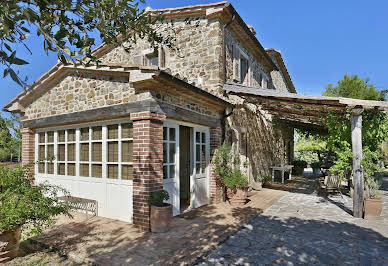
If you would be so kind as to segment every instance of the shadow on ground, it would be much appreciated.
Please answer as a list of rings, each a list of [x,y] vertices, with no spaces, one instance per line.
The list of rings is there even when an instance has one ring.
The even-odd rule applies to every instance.
[[[348,264],[355,265],[386,265],[388,260],[388,238],[373,230],[350,223],[321,220],[302,219],[294,217],[282,218],[259,215],[245,228],[233,236],[220,247],[217,251],[198,262],[208,265],[221,264],[250,264],[255,265],[274,264],[295,265],[293,264],[344,265]]]

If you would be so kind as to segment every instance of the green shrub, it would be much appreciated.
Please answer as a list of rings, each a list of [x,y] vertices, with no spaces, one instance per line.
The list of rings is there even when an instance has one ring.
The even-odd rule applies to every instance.
[[[263,183],[268,182],[272,182],[272,176],[268,175],[264,176],[262,176],[258,179]]]
[[[306,168],[308,164],[306,161],[302,160],[294,160],[292,163],[292,165],[296,168]]]
[[[37,235],[41,233],[43,229],[54,223],[54,217],[60,214],[64,214],[69,216],[70,206],[69,204],[58,199],[58,194],[61,193],[68,195],[68,193],[60,187],[47,184],[48,183],[32,186],[29,177],[31,166],[19,167],[15,169],[11,169],[0,165],[0,231],[12,230],[25,225],[29,235]]]
[[[169,195],[167,191],[165,190],[160,190],[162,191],[152,192],[151,194],[147,199],[147,201],[150,205],[158,207],[162,207],[167,205],[169,205],[163,202],[169,200]]]
[[[214,160],[213,162],[216,167],[216,171],[219,175],[223,184],[229,188],[240,187],[245,187],[249,184],[246,176],[239,170],[240,166],[240,162],[238,154],[235,156],[233,156],[232,147],[230,146],[222,145],[215,151]]]
[[[322,163],[320,162],[314,162],[309,165],[313,168],[321,168],[322,167]]]

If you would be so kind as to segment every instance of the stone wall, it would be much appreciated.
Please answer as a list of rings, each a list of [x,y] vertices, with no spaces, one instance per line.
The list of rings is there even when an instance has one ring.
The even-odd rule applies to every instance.
[[[272,88],[271,76],[264,68],[260,62],[245,48],[243,43],[242,43],[236,38],[232,32],[227,29],[225,32],[226,50],[226,83],[234,83],[233,76],[233,46],[236,45],[247,55],[250,62],[251,62],[250,69],[251,73],[252,73],[251,77],[250,86],[257,87],[262,87],[262,78],[263,76],[267,78],[269,82],[268,83],[268,88]]]
[[[287,87],[285,79],[281,71],[272,71],[271,74],[272,81],[274,86],[276,90],[284,92],[289,92],[289,88]],[[270,56],[273,61],[278,68],[279,69],[281,69],[279,64],[274,56]]]
[[[35,101],[25,108],[25,119],[34,119],[68,113],[83,111],[106,106],[142,100],[152,96],[141,94],[135,94],[135,90],[131,88],[128,82],[128,78],[122,77],[100,76],[81,74],[70,74],[50,89]]]
[[[217,20],[208,20],[204,17],[198,17],[196,18],[167,20],[157,26],[158,31],[167,34],[176,40],[172,40],[173,48],[163,47],[165,55],[165,65],[162,69],[168,69],[172,75],[177,75],[182,79],[215,94],[219,94],[223,83],[222,54],[222,38],[221,23]],[[117,63],[141,65],[143,64],[144,51],[150,50],[150,46],[146,40],[138,40],[137,44],[131,44],[125,43],[121,46],[114,49],[100,58],[101,63]],[[129,50],[122,47],[129,47]]]

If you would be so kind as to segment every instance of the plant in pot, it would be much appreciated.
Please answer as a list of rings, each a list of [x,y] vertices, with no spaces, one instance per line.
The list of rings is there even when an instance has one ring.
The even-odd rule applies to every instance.
[[[263,184],[263,187],[270,187],[270,185],[272,181],[272,176],[268,175],[264,175],[266,176],[261,176],[260,179]]]
[[[47,227],[54,223],[54,217],[60,214],[64,214],[71,217],[69,213],[71,207],[68,203],[58,200],[58,193],[67,195],[66,191],[59,187],[50,185],[46,183],[37,185],[31,185],[31,170],[32,164],[27,166],[11,169],[0,165],[0,264],[13,259],[17,255],[19,248],[22,230],[27,237],[38,235]]]
[[[303,160],[295,160],[292,162],[293,168],[293,173],[296,175],[303,175],[304,170],[307,166],[307,162]]]
[[[242,206],[247,203],[248,182],[247,177],[239,170],[240,166],[240,162],[238,154],[234,156],[232,151],[232,147],[223,145],[216,150],[214,158],[214,163],[216,167],[216,171],[220,177],[223,185],[226,187],[226,192],[229,202],[233,206]]]
[[[165,232],[169,230],[173,214],[172,209],[172,205],[164,202],[165,201],[169,200],[169,193],[165,190],[160,190],[162,191],[152,192],[147,200],[150,205],[150,214],[151,232]]]
[[[381,215],[382,209],[382,201],[380,197],[379,196],[379,188],[381,187],[382,183],[382,175],[377,174],[369,178],[366,174],[365,183],[365,191],[364,216],[365,218],[372,217],[376,217]]]

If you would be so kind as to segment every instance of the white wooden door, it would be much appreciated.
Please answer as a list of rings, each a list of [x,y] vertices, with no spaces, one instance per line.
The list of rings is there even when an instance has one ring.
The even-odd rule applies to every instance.
[[[194,128],[193,140],[194,142],[194,163],[192,179],[192,187],[191,191],[192,205],[193,208],[197,208],[201,206],[209,203],[209,195],[208,190],[209,186],[208,177],[208,173],[210,145],[210,137],[209,130],[206,129]]]
[[[163,129],[163,187],[169,194],[170,198],[167,202],[173,205],[173,216],[179,215],[180,211],[180,203],[179,180],[179,127],[177,124],[165,122]]]

